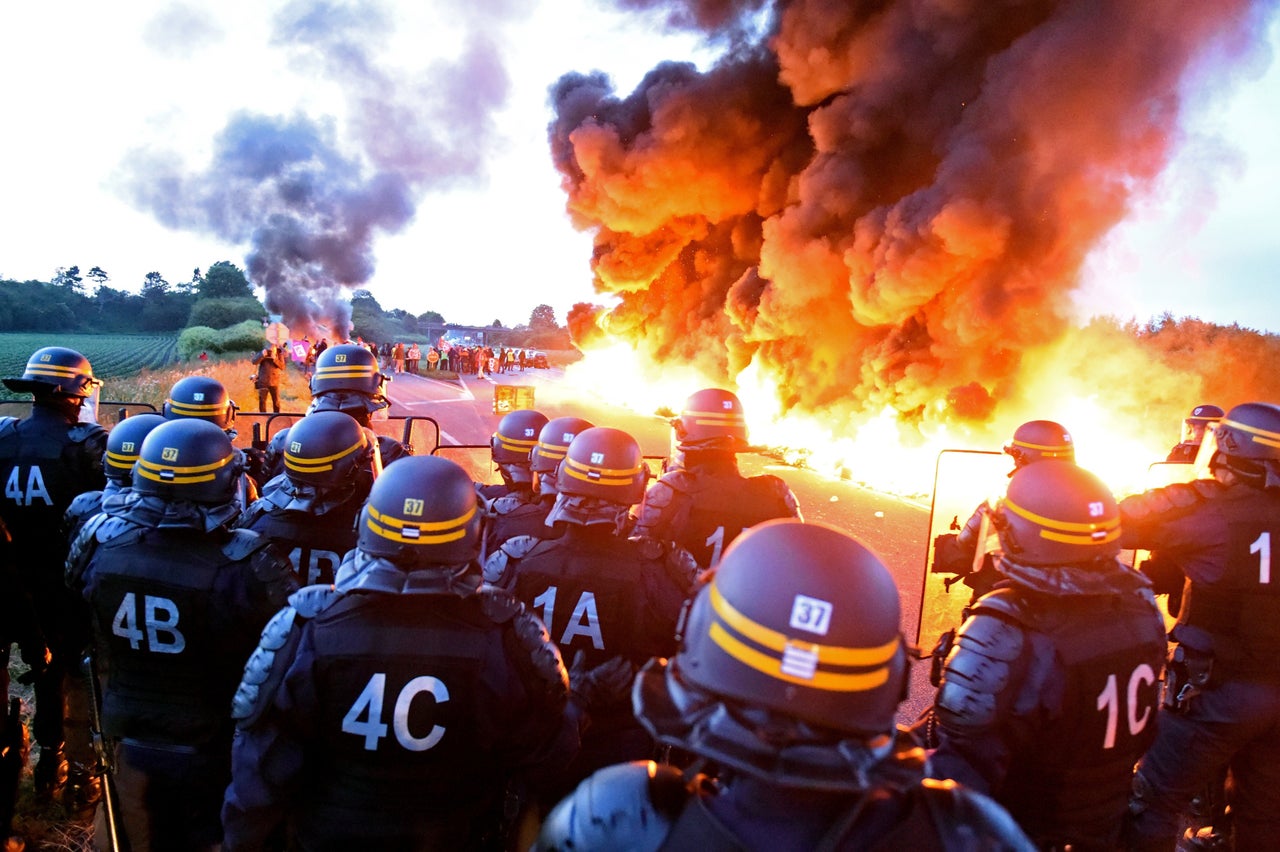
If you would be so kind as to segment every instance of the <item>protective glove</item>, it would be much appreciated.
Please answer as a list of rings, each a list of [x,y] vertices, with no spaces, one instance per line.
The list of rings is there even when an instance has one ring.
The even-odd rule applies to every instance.
[[[972,567],[972,554],[966,554],[963,547],[959,543],[957,534],[953,533],[937,535],[934,540],[934,556],[932,568],[932,573],[961,574],[968,573]]]
[[[607,708],[622,705],[629,701],[631,687],[636,674],[635,666],[628,660],[620,656],[612,658],[592,668],[587,667],[585,651],[578,650],[569,669],[570,688],[573,695],[588,713],[598,712]]]

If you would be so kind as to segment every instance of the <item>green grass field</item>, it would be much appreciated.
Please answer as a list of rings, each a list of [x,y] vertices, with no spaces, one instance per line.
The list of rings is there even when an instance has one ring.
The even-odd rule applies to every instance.
[[[0,377],[20,377],[31,354],[42,347],[54,345],[68,347],[80,352],[90,360],[95,376],[105,379],[134,375],[144,369],[158,369],[178,363],[177,336],[172,334],[143,335],[139,334],[80,334],[52,335],[45,333],[0,333]],[[11,393],[0,385],[0,399],[19,399],[24,397]]]

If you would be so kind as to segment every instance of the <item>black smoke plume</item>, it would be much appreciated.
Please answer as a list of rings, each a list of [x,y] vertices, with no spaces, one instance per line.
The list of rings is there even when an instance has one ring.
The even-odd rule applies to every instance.
[[[137,151],[124,165],[125,183],[137,203],[169,227],[206,232],[236,244],[249,244],[245,268],[252,283],[265,287],[267,310],[284,314],[286,323],[302,331],[320,326],[345,338],[350,316],[344,293],[369,281],[375,269],[374,242],[379,234],[394,234],[411,221],[423,192],[482,177],[489,145],[497,138],[492,115],[506,101],[509,85],[496,26],[515,14],[516,4],[498,0],[482,3],[459,0],[452,12],[467,34],[458,57],[409,74],[379,60],[395,25],[380,3],[292,3],[274,18],[273,44],[288,51],[294,67],[337,84],[343,93],[343,118],[240,113],[216,137],[212,159],[203,169],[192,170],[173,152]]]

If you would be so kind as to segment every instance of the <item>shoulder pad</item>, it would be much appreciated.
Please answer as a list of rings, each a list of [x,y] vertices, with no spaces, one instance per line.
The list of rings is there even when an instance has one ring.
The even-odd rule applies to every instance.
[[[83,443],[94,437],[99,437],[105,440],[106,434],[106,430],[98,424],[94,423],[77,423],[68,430],[68,436],[75,443]]]
[[[242,727],[248,727],[259,718],[269,704],[282,679],[291,655],[285,652],[286,647],[297,642],[297,633],[294,628],[324,611],[343,596],[330,586],[314,585],[299,590],[290,596],[288,605],[277,612],[268,622],[261,634],[259,644],[246,663],[243,677],[232,700],[231,716]]]
[[[315,617],[331,606],[344,595],[332,585],[316,584],[303,587],[292,593],[288,599],[288,606],[298,612],[299,616],[308,619]]]
[[[918,789],[920,797],[939,835],[945,838],[968,838],[966,845],[975,844],[981,848],[1001,849],[1010,852],[1034,852],[1037,848],[1005,809],[989,797],[948,780],[923,779]]]
[[[491,586],[482,586],[478,593],[482,609],[486,617],[498,624],[506,623],[524,611],[524,607],[521,601],[513,594],[507,590]]]
[[[1122,516],[1140,520],[1153,515],[1189,509],[1205,501],[1221,494],[1225,487],[1215,480],[1199,479],[1186,483],[1176,483],[1144,492],[1124,499],[1119,503]]]
[[[491,515],[496,516],[506,515],[528,504],[529,501],[520,493],[511,493],[492,499],[486,508]]]
[[[796,495],[786,482],[780,477],[771,474],[767,474],[760,477],[768,481],[775,495],[788,511],[790,517],[801,518],[802,516]]]
[[[510,625],[519,644],[527,652],[533,669],[542,681],[548,698],[561,704],[567,702],[569,694],[569,678],[559,650],[551,639],[546,627],[538,617],[527,610],[521,601],[505,590],[485,586],[478,591],[483,612],[496,623]]]
[[[80,493],[74,497],[67,509],[67,515],[74,519],[88,516],[91,512],[95,513],[101,506],[103,495],[102,489]]]
[[[80,590],[81,580],[96,547],[96,538],[99,528],[109,520],[108,516],[99,513],[91,516],[79,530],[70,546],[64,569],[64,579],[69,588]]]
[[[520,559],[526,557],[543,539],[530,535],[518,535],[504,541],[495,553],[503,553],[511,559]]]
[[[254,525],[260,517],[270,512],[272,505],[266,497],[260,497],[243,510],[233,525],[234,529],[245,529],[252,530]]]
[[[998,696],[1010,685],[1011,663],[1021,655],[1026,644],[1026,637],[1020,624],[997,615],[995,610],[979,610],[969,617],[957,632],[954,645],[946,660],[935,704],[941,718],[958,727],[977,728],[989,726],[996,721]]]
[[[996,616],[1006,620],[1015,622],[1020,625],[1028,625],[1033,619],[1033,614],[1025,598],[1016,588],[1002,587],[993,590],[979,597],[969,608],[971,614],[981,613]]]
[[[230,531],[229,539],[222,546],[222,553],[231,560],[238,561],[245,559],[268,544],[269,540],[258,533],[247,529],[235,529]]]
[[[670,505],[676,492],[689,493],[693,477],[687,470],[679,469],[665,474],[648,488],[644,496],[644,502],[648,503],[657,508],[664,508]]]
[[[96,531],[94,535],[97,542],[102,543],[112,542],[131,533],[136,534],[140,533],[142,528],[136,523],[124,517],[102,513],[103,520],[95,526]]]
[[[533,848],[537,852],[580,849],[656,849],[661,847],[690,796],[680,771],[671,766],[650,761],[637,761],[610,766],[595,772],[555,807],[544,822]]]

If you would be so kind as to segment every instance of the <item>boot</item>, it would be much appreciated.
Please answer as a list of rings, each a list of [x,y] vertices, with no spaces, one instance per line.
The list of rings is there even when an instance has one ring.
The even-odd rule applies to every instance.
[[[39,759],[32,774],[37,800],[44,804],[59,798],[66,783],[68,775],[68,766],[63,747],[60,743],[57,747],[41,747]]]
[[[83,822],[91,821],[102,796],[102,788],[101,779],[93,767],[73,760],[69,766],[66,785],[62,793],[62,802],[71,820]]]
[[[10,700],[8,713],[0,717],[0,839],[9,838],[15,809],[19,784],[29,751],[29,735],[21,716],[21,701],[15,697]],[[9,852],[10,844],[6,843],[5,852]]]

